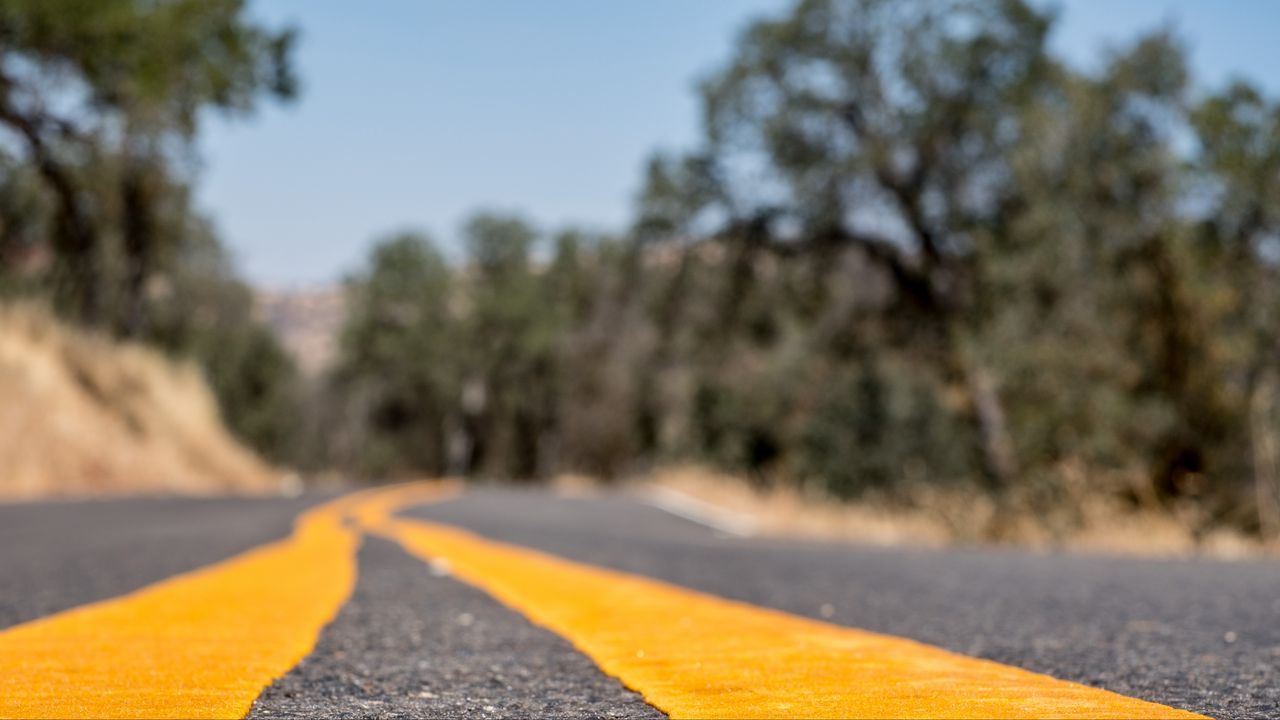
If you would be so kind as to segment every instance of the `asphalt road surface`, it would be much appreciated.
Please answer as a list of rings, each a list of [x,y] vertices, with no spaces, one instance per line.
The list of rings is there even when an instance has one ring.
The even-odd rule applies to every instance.
[[[887,633],[1219,718],[1280,717],[1280,563],[1261,561],[1156,560],[973,549],[931,551],[733,537],[623,496],[565,498],[534,491],[475,489],[456,499],[411,509],[401,515],[464,528],[482,536],[802,616]],[[369,537],[360,552],[357,588],[308,657],[261,694],[251,717],[509,717],[513,716],[660,717],[659,713],[559,637],[442,571],[434,571],[389,541]],[[223,559],[287,533],[294,515],[323,498],[290,499],[130,500],[0,506],[0,629],[124,592]]]

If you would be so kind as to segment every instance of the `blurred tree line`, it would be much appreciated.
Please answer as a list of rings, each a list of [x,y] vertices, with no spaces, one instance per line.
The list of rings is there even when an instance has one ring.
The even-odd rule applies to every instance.
[[[784,17],[757,21],[740,36],[731,62],[702,82],[703,141],[685,154],[658,154],[648,163],[633,227],[618,238],[571,232],[549,236],[516,217],[481,213],[465,227],[466,261],[452,267],[422,235],[400,235],[380,244],[350,288],[351,310],[332,384],[327,459],[374,475],[409,472],[536,478],[567,470],[613,477],[666,459],[695,458],[741,472],[761,483],[800,482],[842,497],[899,495],[919,485],[967,485],[998,499],[1001,507],[1072,507],[1094,495],[1138,506],[1191,509],[1198,529],[1224,523],[1268,534],[1280,530],[1277,268],[1280,261],[1280,104],[1243,80],[1212,90],[1193,85],[1182,42],[1160,29],[1112,51],[1088,71],[1069,66],[1047,48],[1054,12],[1017,0],[802,0]]]
[[[1243,79],[1213,89],[1194,84],[1179,37],[1160,29],[1113,50],[1088,70],[1070,66],[1048,49],[1055,13],[1022,0],[801,0],[785,16],[757,21],[742,32],[729,63],[702,81],[703,139],[685,153],[657,153],[645,167],[633,224],[623,233],[547,232],[516,216],[482,212],[463,228],[465,258],[452,262],[423,234],[405,233],[381,241],[348,287],[349,311],[335,368],[304,394],[290,359],[252,316],[252,296],[234,276],[209,222],[192,208],[193,140],[206,113],[249,114],[263,99],[292,97],[291,32],[266,30],[247,19],[241,0],[0,0],[0,292],[47,296],[67,318],[192,357],[206,367],[232,428],[273,458],[379,478],[410,473],[537,479],[567,471],[614,478],[664,461],[696,459],[738,472],[758,483],[799,483],[841,497],[908,497],[916,487],[966,487],[1015,509],[1074,508],[1091,496],[1187,514],[1200,530],[1224,523],[1266,535],[1280,534],[1280,289],[1280,103]]]
[[[289,57],[294,33],[264,29],[247,18],[243,0],[0,0],[0,294],[42,297],[70,321],[118,336],[154,344],[203,366],[231,428],[270,458],[285,459],[293,450],[299,392],[292,361],[269,332],[253,320],[253,295],[236,277],[210,222],[192,206],[191,187],[196,171],[195,140],[201,121],[211,113],[246,115],[264,98],[289,99],[297,88]]]

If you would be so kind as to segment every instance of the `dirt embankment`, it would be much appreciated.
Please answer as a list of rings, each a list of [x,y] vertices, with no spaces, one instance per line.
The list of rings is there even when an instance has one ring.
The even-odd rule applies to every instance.
[[[281,476],[229,436],[219,418],[216,403],[199,372],[192,366],[177,364],[144,347],[121,343],[69,328],[36,306],[0,306],[0,500],[131,493],[207,494],[225,492],[274,492],[281,488]]]

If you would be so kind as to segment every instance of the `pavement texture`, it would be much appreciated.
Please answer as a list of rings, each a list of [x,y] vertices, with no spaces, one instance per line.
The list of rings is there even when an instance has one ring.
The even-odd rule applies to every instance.
[[[475,490],[456,500],[411,510],[404,515],[463,527],[487,537],[530,547],[575,560],[652,577],[702,591],[831,622],[911,638],[969,655],[985,658],[1224,719],[1280,717],[1280,564],[1273,561],[1162,560],[1080,555],[1051,555],[992,549],[915,550],[729,537],[623,497],[561,498],[537,491]]]
[[[0,629],[91,602],[118,596],[168,577],[215,562],[287,535],[298,513],[330,496],[319,495],[296,498],[165,498],[39,503],[0,504]]]
[[[359,555],[360,575],[353,597],[325,631],[309,658],[262,693],[249,718],[478,718],[543,717],[660,718],[664,716],[618,682],[600,672],[591,661],[559,637],[534,625],[480,592],[432,570],[385,539],[368,538]]]
[[[907,637],[953,650],[1221,718],[1280,718],[1280,563],[1268,561],[1159,560],[959,548],[937,551],[730,537],[622,496],[564,498],[543,492],[479,487],[456,499],[409,510],[405,515],[462,527],[487,537],[821,620]],[[354,596],[325,631],[311,655],[261,695],[253,717],[501,717],[524,716],[654,717],[659,713],[602,672],[570,645],[482,593],[432,569],[386,541],[369,538],[359,556],[360,574]],[[292,499],[151,499],[0,506],[0,628],[114,596],[287,535],[295,515],[326,497]]]

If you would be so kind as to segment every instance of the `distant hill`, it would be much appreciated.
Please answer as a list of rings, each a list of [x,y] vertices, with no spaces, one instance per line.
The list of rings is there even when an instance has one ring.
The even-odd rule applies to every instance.
[[[259,290],[255,292],[255,307],[258,318],[274,331],[294,357],[305,374],[314,377],[328,368],[335,358],[338,334],[346,316],[345,294],[340,285],[307,289],[285,291]]]

